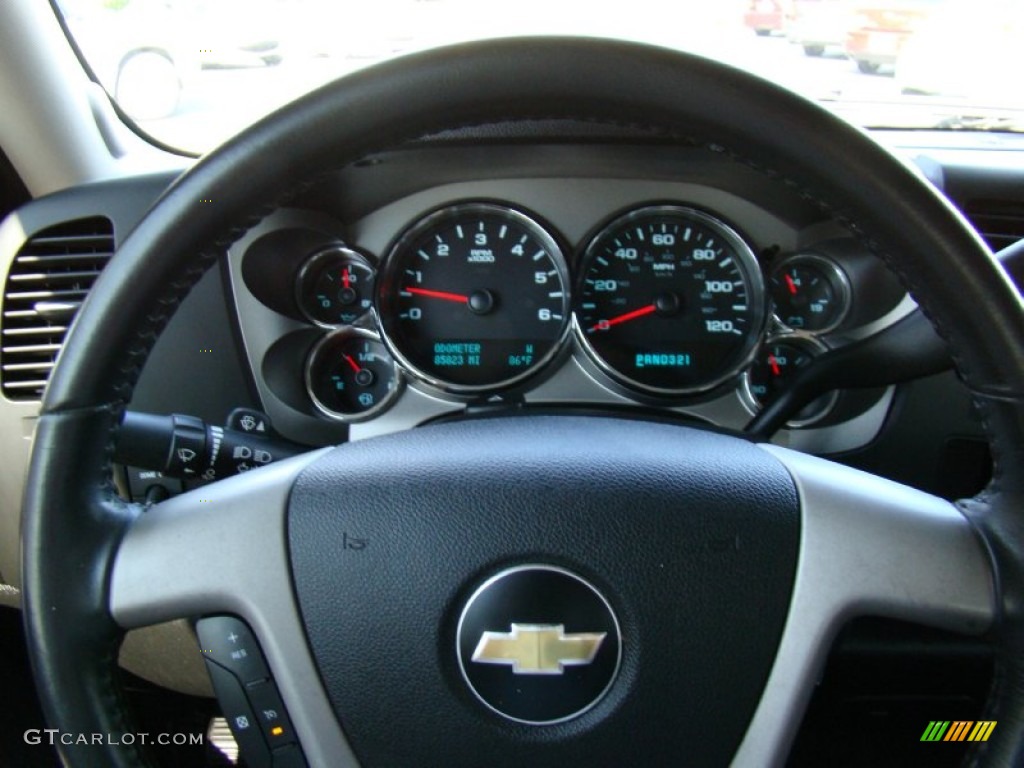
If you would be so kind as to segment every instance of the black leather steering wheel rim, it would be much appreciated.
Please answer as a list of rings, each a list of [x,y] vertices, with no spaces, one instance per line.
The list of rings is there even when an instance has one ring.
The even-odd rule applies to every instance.
[[[73,733],[117,732],[126,728],[124,706],[114,678],[120,631],[109,611],[110,570],[119,543],[141,510],[118,500],[110,483],[110,458],[119,420],[151,345],[190,288],[228,245],[281,198],[281,178],[302,182],[373,153],[431,133],[506,120],[566,119],[641,126],[746,163],[796,191],[844,223],[894,268],[948,344],[982,415],[995,458],[995,479],[982,495],[963,504],[992,552],[1002,610],[997,633],[1000,664],[990,707],[1000,726],[976,755],[994,765],[1019,762],[1024,731],[1024,672],[1019,604],[1023,596],[1024,535],[1019,514],[1024,487],[1024,314],[1018,293],[958,213],[924,181],[861,133],[815,106],[775,86],[713,62],[660,49],[608,41],[549,39],[492,41],[421,54],[370,69],[308,95],[258,123],[203,159],[164,194],[119,250],[82,309],[52,377],[38,422],[23,515],[23,579],[27,628],[39,693],[52,726]],[[64,753],[71,763],[121,766],[145,764],[135,747],[70,747]]]

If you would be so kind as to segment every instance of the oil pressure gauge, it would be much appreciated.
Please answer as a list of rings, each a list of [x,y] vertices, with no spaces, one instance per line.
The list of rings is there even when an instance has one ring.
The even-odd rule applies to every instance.
[[[311,256],[299,272],[296,287],[298,305],[307,319],[319,326],[331,328],[350,324],[356,321],[373,307],[373,299],[375,271],[367,259],[357,252],[343,246],[333,246]]]

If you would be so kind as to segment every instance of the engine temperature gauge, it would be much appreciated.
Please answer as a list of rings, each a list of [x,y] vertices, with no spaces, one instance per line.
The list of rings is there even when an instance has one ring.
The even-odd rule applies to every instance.
[[[832,330],[845,318],[850,306],[850,286],[846,275],[834,262],[814,254],[802,254],[785,260],[770,278],[769,284],[776,317],[783,325],[794,330],[819,333]]]
[[[296,287],[298,304],[304,315],[312,322],[322,327],[336,327],[353,323],[372,308],[373,302],[375,272],[370,263],[360,254],[346,247],[337,246],[315,253],[300,269]]]
[[[394,361],[376,335],[371,332],[355,328],[344,328],[323,338],[311,351],[307,362],[305,375],[307,391],[316,408],[331,418],[351,422],[366,420],[389,406],[400,391],[401,379]]]
[[[815,357],[826,349],[822,344],[809,338],[793,336],[789,337],[784,336],[768,340],[759,350],[753,363],[743,377],[740,392],[743,401],[752,412],[756,413],[779,392],[784,390],[800,370],[810,364]],[[830,392],[816,399],[803,408],[788,424],[790,428],[807,426],[821,420],[830,412],[838,396],[836,392]]]

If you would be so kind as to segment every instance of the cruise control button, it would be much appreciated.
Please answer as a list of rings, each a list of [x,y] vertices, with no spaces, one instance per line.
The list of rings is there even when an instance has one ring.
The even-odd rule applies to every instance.
[[[250,685],[248,689],[249,700],[257,717],[267,743],[273,747],[290,743],[296,740],[291,724],[280,696],[273,681],[267,681]]]
[[[223,714],[228,723],[247,765],[253,768],[269,768],[272,764],[270,752],[262,735],[259,720],[246,697],[245,692],[235,676],[218,665],[208,660],[206,665]]]
[[[243,621],[231,616],[220,616],[201,619],[195,626],[204,657],[219,664],[234,673],[243,684],[264,680],[270,677],[267,667],[255,636]]]

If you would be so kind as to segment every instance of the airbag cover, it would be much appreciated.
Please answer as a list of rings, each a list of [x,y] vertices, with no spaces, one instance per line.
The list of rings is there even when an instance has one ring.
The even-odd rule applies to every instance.
[[[792,590],[799,540],[799,499],[789,474],[771,455],[740,439],[671,425],[597,417],[530,416],[484,419],[434,426],[342,446],[304,471],[293,491],[287,523],[295,586],[307,632],[327,693],[359,759],[366,765],[539,766],[651,764],[723,765],[732,757],[758,702],[776,652]],[[506,720],[478,701],[459,671],[456,631],[463,608],[479,586],[503,570],[527,564],[549,565],[579,575],[603,595],[621,623],[621,666],[609,690],[596,705],[566,722],[539,726]],[[509,665],[494,672],[515,674]]]

